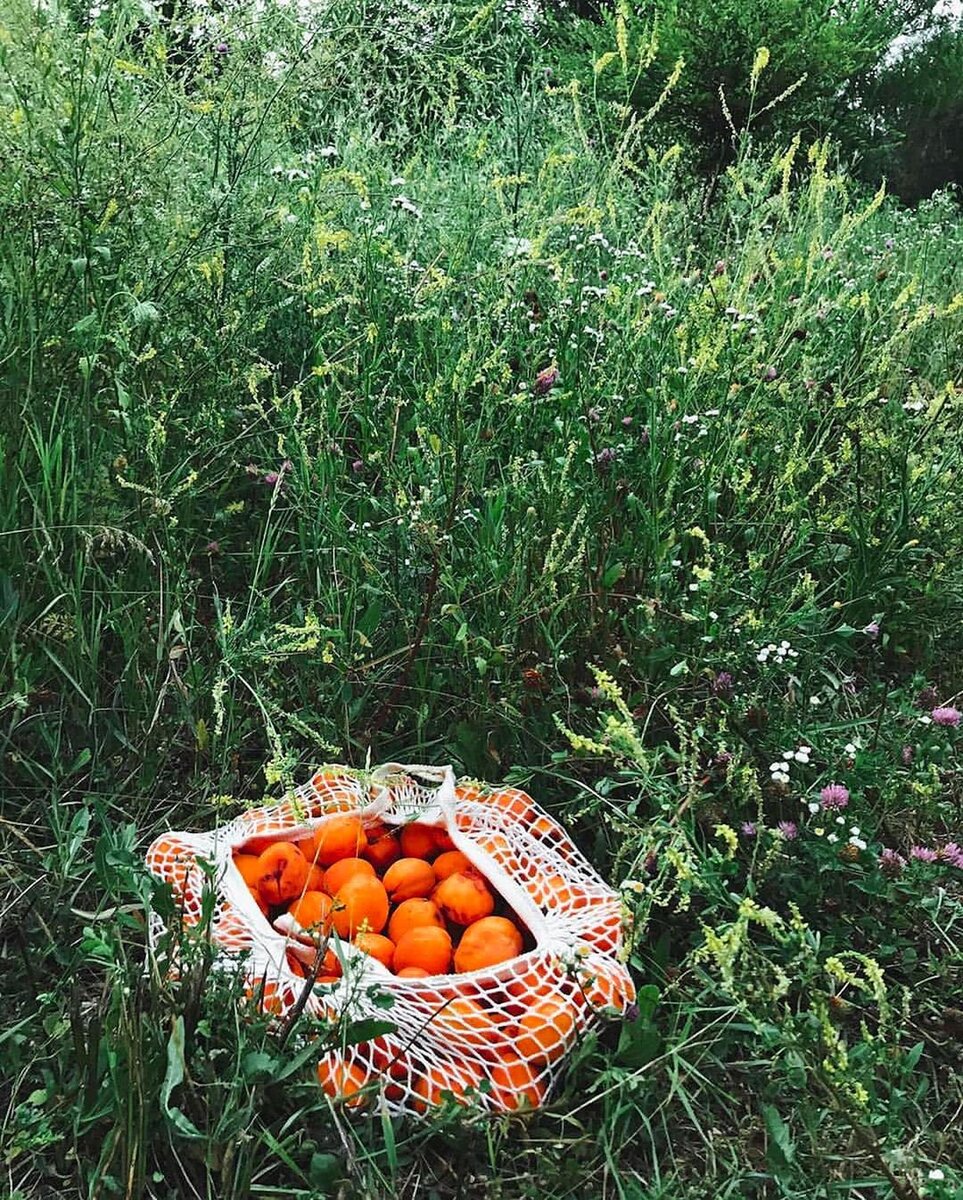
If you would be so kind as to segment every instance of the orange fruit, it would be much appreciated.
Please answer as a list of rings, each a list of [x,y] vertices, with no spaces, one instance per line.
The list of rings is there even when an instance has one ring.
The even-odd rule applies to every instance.
[[[580,969],[577,976],[584,997],[593,1008],[612,1008],[620,1011],[635,999],[635,990],[631,983],[613,968],[608,968],[595,961],[591,966]]]
[[[444,1005],[432,1018],[432,1027],[451,1040],[452,1044],[465,1044],[488,1050],[497,1031],[496,1024],[491,1013],[487,1012],[479,1003],[469,997],[457,996]]]
[[[256,887],[249,887],[248,890],[255,901],[263,916],[269,916],[269,906],[263,899],[259,891]]]
[[[258,857],[266,850],[283,838],[283,834],[279,832],[272,835],[266,835],[251,838],[235,851],[236,854],[248,855]]]
[[[234,865],[238,870],[244,880],[250,887],[257,888],[260,877],[258,866],[258,856],[250,854],[238,854],[233,858]]]
[[[262,898],[268,905],[279,905],[294,899],[304,891],[308,873],[308,864],[301,852],[291,843],[280,841],[267,848],[258,858],[258,888]]]
[[[468,926],[494,912],[495,900],[484,879],[478,872],[470,869],[464,872],[457,872],[441,882],[433,893],[433,899],[447,918],[457,924]]]
[[[365,858],[372,863],[377,871],[383,872],[394,862],[402,856],[402,851],[399,839],[387,826],[379,824],[367,830],[368,845],[361,851]]]
[[[523,943],[521,934],[515,925],[505,917],[488,916],[469,925],[464,932],[454,955],[454,970],[459,973],[473,971],[492,966],[515,957],[521,953]]]
[[[317,1072],[319,1081],[323,1089],[330,1097],[341,1100],[350,1108],[360,1107],[367,1103],[368,1098],[362,1091],[370,1081],[365,1071],[358,1064],[346,1062],[335,1054],[322,1059],[318,1064]]]
[[[330,818],[316,829],[313,837],[316,861],[327,867],[344,858],[359,856],[368,842],[359,815],[339,815]]]
[[[324,873],[323,869],[311,862],[309,869],[306,885],[306,890],[326,891],[324,884]]]
[[[357,857],[348,857],[340,860],[324,872],[324,891],[333,896],[350,877],[355,874],[375,875],[374,867],[367,860]]]
[[[444,920],[436,904],[432,900],[416,897],[400,903],[392,914],[388,924],[388,935],[396,944],[404,934],[413,928],[423,926],[445,927]]]
[[[401,850],[406,857],[428,859],[432,858],[440,851],[436,841],[436,831],[433,827],[421,823],[415,822],[402,827],[400,834]]]
[[[436,878],[441,882],[456,873],[468,870],[472,865],[467,856],[459,851],[453,850],[442,853],[432,864]]]
[[[427,1066],[414,1082],[414,1090],[419,1099],[415,1101],[415,1107],[418,1112],[425,1112],[429,1106],[436,1106],[448,1101],[463,1105],[471,1103],[468,1090],[477,1086],[480,1081],[478,1071],[467,1063],[462,1063],[458,1069],[435,1066]]]
[[[451,937],[445,929],[430,925],[411,928],[396,942],[393,965],[396,972],[412,966],[420,967],[430,975],[447,974],[450,967],[452,952]]]
[[[527,1010],[518,1022],[518,1029],[515,1045],[519,1055],[531,1062],[544,1062],[551,1061],[560,1056],[574,1040],[578,1013],[574,1004],[560,996],[551,996],[538,1001]]]
[[[498,1105],[505,1110],[514,1111],[526,1106],[537,1107],[544,1097],[544,1087],[538,1082],[532,1069],[525,1060],[510,1054],[500,1056],[500,1061],[489,1068],[489,1074],[492,1085],[492,1095]]]
[[[331,923],[342,938],[350,939],[365,926],[367,932],[380,933],[387,922],[389,907],[387,894],[382,883],[376,877],[363,874],[355,874],[344,883],[335,896],[331,916]]]
[[[354,945],[383,964],[387,968],[391,969],[395,949],[395,945],[386,937],[380,934],[363,931],[355,936]]]
[[[330,917],[333,904],[332,898],[324,892],[316,891],[306,891],[288,906],[288,912],[306,932],[314,933],[316,940],[330,931],[331,924]]]
[[[385,873],[383,879],[385,888],[392,901],[396,903],[415,898],[424,898],[430,895],[437,882],[435,873],[430,864],[419,858],[401,858],[392,864]]]
[[[397,971],[398,978],[425,978],[429,977],[429,972],[422,967],[410,966]]]

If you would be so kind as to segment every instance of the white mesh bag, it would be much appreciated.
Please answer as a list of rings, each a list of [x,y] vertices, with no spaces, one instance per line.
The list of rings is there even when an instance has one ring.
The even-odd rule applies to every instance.
[[[212,833],[170,833],[157,838],[146,855],[149,871],[172,887],[186,926],[200,923],[204,890],[213,888],[211,935],[222,965],[237,969],[240,954],[249,992],[281,1020],[299,1006],[306,1015],[347,1028],[366,1018],[393,1024],[393,1031],[327,1051],[317,1069],[323,1088],[351,1106],[375,1105],[396,1112],[424,1112],[432,1105],[449,1100],[499,1113],[537,1105],[547,1097],[569,1048],[596,1020],[622,1012],[635,998],[634,987],[622,960],[622,904],[558,825],[522,791],[467,781],[456,784],[451,769],[389,764],[366,773],[329,765],[278,804],[252,810]],[[402,825],[414,821],[443,830],[527,929],[527,949],[510,960],[475,971],[403,979],[347,941],[332,938],[331,946],[344,971],[336,982],[312,985],[304,965],[316,957],[317,947],[304,944],[298,924],[283,916],[271,926],[233,861],[238,848],[309,837],[333,817],[358,813],[365,827]],[[150,936],[155,945],[165,926],[151,913]]]

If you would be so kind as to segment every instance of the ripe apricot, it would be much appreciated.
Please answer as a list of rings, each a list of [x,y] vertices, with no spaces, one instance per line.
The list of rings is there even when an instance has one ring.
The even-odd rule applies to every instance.
[[[428,899],[417,897],[401,902],[392,914],[388,924],[388,935],[396,944],[404,934],[413,928],[423,926],[433,926],[439,928],[445,928],[444,920],[436,904]]]
[[[317,828],[314,834],[315,860],[327,868],[343,858],[359,856],[368,842],[359,815],[339,815],[330,818]]]
[[[383,877],[384,885],[392,901],[397,903],[414,898],[424,898],[429,896],[435,887],[437,880],[431,865],[422,859],[414,858],[401,858],[390,866]]]
[[[238,870],[245,882],[250,887],[257,888],[260,878],[258,863],[258,856],[250,854],[236,854],[233,859],[234,865]]]
[[[594,1009],[607,1008],[621,1010],[635,999],[635,990],[631,983],[619,972],[595,961],[591,967],[584,967],[578,971],[577,977],[585,999]]]
[[[377,871],[384,871],[393,863],[402,857],[402,849],[398,837],[389,832],[377,836],[363,851],[364,856],[372,863]]]
[[[363,1090],[369,1082],[369,1078],[363,1069],[357,1064],[346,1062],[336,1054],[322,1059],[318,1064],[317,1073],[322,1088],[330,1097],[342,1100],[348,1107],[355,1108],[363,1106],[369,1098],[363,1094]]]
[[[487,968],[515,957],[522,951],[522,935],[514,924],[506,918],[490,916],[470,924],[462,936],[454,956],[455,971],[461,973]]]
[[[412,858],[430,859],[439,853],[439,848],[436,843],[435,830],[432,826],[421,823],[415,822],[402,827],[400,834],[401,847],[404,856]]]
[[[313,934],[316,941],[329,932],[331,925],[330,916],[333,905],[332,898],[324,892],[316,891],[306,891],[289,905],[288,912],[306,932]]]
[[[503,1054],[498,1062],[489,1067],[493,1098],[500,1107],[510,1111],[514,1111],[526,1106],[537,1107],[544,1097],[544,1087],[538,1082],[532,1069],[525,1060],[510,1054]]]
[[[357,874],[350,877],[334,897],[334,903],[331,913],[331,923],[340,936],[346,939],[352,938],[364,926],[368,932],[380,933],[387,922],[389,907],[388,897],[383,885],[376,877],[363,874]]]
[[[435,875],[439,882],[458,872],[463,872],[470,868],[472,864],[466,855],[459,851],[453,850],[442,853],[432,864]]]
[[[315,864],[311,862],[309,869],[306,885],[306,890],[326,891],[324,884],[324,870]]]
[[[258,857],[258,888],[261,896],[268,905],[279,905],[294,899],[304,891],[308,873],[308,864],[301,852],[291,842],[275,842]]]
[[[433,1029],[452,1039],[452,1044],[466,1044],[486,1050],[490,1050],[496,1033],[496,1023],[491,1013],[486,1011],[479,1003],[469,997],[458,996],[445,1004],[432,1018]]]
[[[532,1062],[544,1062],[551,1061],[560,1056],[574,1039],[577,1015],[576,1006],[558,995],[539,1000],[527,1010],[518,1022],[518,1032],[515,1044],[520,1056]]]
[[[429,972],[422,967],[410,966],[397,971],[398,978],[425,978],[429,977]]]
[[[449,1100],[460,1105],[470,1104],[468,1091],[476,1087],[480,1081],[480,1076],[475,1068],[467,1063],[462,1063],[457,1070],[450,1067],[426,1066],[414,1081],[414,1090],[418,1098],[414,1103],[418,1112],[425,1112],[429,1106],[437,1106]]]
[[[387,968],[391,969],[395,948],[394,943],[388,938],[380,934],[363,931],[355,936],[354,945],[383,964]]]
[[[467,926],[490,915],[494,911],[495,903],[494,897],[480,874],[473,869],[463,872],[457,872],[446,879],[435,889],[432,898],[447,918],[457,924]]]
[[[449,970],[452,953],[451,937],[445,929],[428,925],[410,929],[396,942],[393,965],[396,972],[411,966],[422,967],[429,975],[446,974]]]
[[[345,882],[354,874],[375,875],[375,870],[371,863],[360,857],[349,857],[339,861],[324,872],[324,890],[330,895],[334,896]]]

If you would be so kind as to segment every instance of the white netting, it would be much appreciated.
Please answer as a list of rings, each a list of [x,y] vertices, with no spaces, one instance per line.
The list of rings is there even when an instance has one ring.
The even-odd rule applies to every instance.
[[[390,1020],[395,1031],[326,1053],[317,1072],[326,1091],[354,1105],[378,1102],[392,1111],[422,1112],[447,1097],[499,1112],[541,1103],[556,1078],[566,1051],[599,1016],[621,1011],[635,999],[633,984],[620,958],[622,905],[557,823],[522,791],[470,782],[456,784],[450,769],[388,765],[366,773],[328,766],[280,803],[247,812],[214,833],[171,833],[157,838],[146,855],[149,870],[172,887],[187,926],[200,922],[204,890],[214,888],[211,936],[227,962],[243,952],[247,984],[266,1009],[282,1018],[304,1000],[304,1014],[321,1018]],[[522,953],[492,967],[422,978],[400,978],[375,958],[333,935],[329,945],[338,961],[341,978],[311,987],[305,965],[316,953],[286,916],[271,924],[234,862],[238,848],[257,851],[278,840],[294,842],[316,835],[326,821],[357,813],[366,829],[416,823],[440,829],[484,877],[526,934]],[[164,927],[154,914],[149,931],[155,944]]]

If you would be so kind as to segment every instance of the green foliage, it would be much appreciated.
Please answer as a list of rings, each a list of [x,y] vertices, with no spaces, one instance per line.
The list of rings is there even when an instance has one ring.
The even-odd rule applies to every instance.
[[[963,316],[959,214],[945,193],[906,213],[836,170],[831,142],[794,131],[764,155],[743,138],[707,216],[674,137],[675,51],[623,11],[601,29],[588,62],[542,45],[545,30],[500,5],[318,10],[308,31],[285,6],[156,21],[111,10],[89,22],[11,2],[0,26],[0,661],[5,1031],[4,1157],[15,1194],[403,1196],[416,1185],[442,1196],[950,1195],[958,1183],[960,876],[943,848],[959,834],[960,731],[922,718],[961,694],[960,345]],[[205,939],[174,936],[184,970],[143,957],[146,905],[175,917],[141,872],[142,850],[161,827],[211,827],[323,760],[371,759],[451,762],[467,774],[525,784],[562,819],[632,908],[639,1014],[581,1044],[559,1095],[528,1124],[359,1120],[326,1104],[312,1079],[313,1029],[274,1033],[252,1017],[235,977],[216,970]],[[794,65],[732,9],[746,52],[726,56],[761,116]],[[850,792],[843,826],[819,806],[820,789],[838,781]],[[913,843],[942,851],[934,863],[908,857]]]

